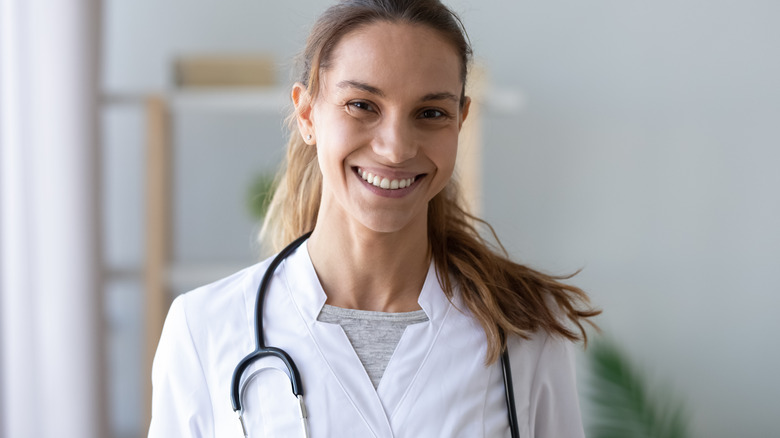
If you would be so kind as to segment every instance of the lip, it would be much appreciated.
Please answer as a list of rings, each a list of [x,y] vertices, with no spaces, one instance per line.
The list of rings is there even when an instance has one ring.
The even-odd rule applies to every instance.
[[[361,184],[373,193],[386,198],[400,198],[404,197],[416,189],[420,181],[425,178],[428,174],[416,174],[408,172],[401,172],[384,170],[380,170],[364,167],[360,167],[360,169],[391,179],[402,179],[415,178],[414,182],[405,188],[392,190],[379,188],[365,181],[358,172],[358,167],[352,167],[353,173]]]

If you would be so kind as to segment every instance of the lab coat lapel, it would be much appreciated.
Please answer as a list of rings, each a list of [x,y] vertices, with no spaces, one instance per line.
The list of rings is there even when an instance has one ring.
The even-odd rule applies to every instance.
[[[294,269],[285,268],[291,296],[308,327],[317,349],[335,379],[336,385],[328,385],[330,390],[343,390],[353,408],[377,437],[393,437],[388,417],[364,368],[347,337],[340,326],[317,321],[318,316],[327,298],[322,288],[312,264],[306,246],[300,248],[285,261]]]
[[[425,364],[431,350],[452,307],[440,286],[436,273],[435,264],[431,262],[418,302],[428,317],[429,321],[425,323],[411,325],[407,327],[386,369],[377,389],[378,394],[391,418],[398,407],[408,395],[410,389],[415,383],[420,370]]]

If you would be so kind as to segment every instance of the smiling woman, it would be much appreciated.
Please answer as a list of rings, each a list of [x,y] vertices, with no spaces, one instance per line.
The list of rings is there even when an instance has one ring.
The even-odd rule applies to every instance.
[[[319,164],[323,177],[318,224],[308,246],[311,253],[333,246],[323,234],[342,243],[345,251],[351,251],[356,260],[372,260],[385,265],[384,279],[371,275],[375,282],[392,285],[400,272],[388,272],[389,265],[404,270],[404,265],[413,259],[412,265],[427,270],[427,210],[429,201],[443,189],[451,178],[455,163],[460,128],[468,112],[468,98],[462,106],[458,97],[462,87],[457,52],[440,34],[426,26],[400,23],[381,22],[354,31],[344,36],[334,50],[331,67],[321,73],[320,92],[316,100],[309,97],[303,84],[297,82],[292,91],[298,117],[298,126],[302,136],[313,135],[309,142],[316,145]],[[373,240],[378,232],[393,245],[381,245],[389,260],[381,261],[360,252],[377,251],[359,243],[364,240]],[[423,275],[417,275],[417,283],[400,286],[409,293],[411,307],[417,307],[415,295],[419,292]],[[338,284],[348,286],[355,277],[345,272]],[[350,289],[376,290],[356,285]],[[389,188],[393,181],[397,182],[399,190]],[[370,300],[379,299],[372,291]],[[401,189],[402,181],[411,183]],[[403,263],[393,262],[405,258]]]
[[[471,50],[459,19],[437,0],[351,0],[332,6],[316,21],[301,60],[302,72],[290,92],[294,107],[286,162],[277,177],[276,188],[262,234],[281,251],[277,256],[225,279],[177,298],[170,311],[155,359],[153,417],[149,436],[309,436],[349,436],[582,437],[570,342],[586,338],[582,323],[596,314],[583,291],[509,260],[483,240],[474,225],[480,221],[461,208],[452,176],[462,124],[468,117],[470,102],[464,91]]]

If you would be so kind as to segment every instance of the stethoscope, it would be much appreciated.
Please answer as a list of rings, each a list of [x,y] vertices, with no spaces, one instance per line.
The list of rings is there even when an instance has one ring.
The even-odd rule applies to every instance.
[[[231,399],[233,410],[238,413],[238,417],[245,437],[248,437],[243,417],[244,412],[240,397],[250,382],[261,372],[267,370],[279,370],[272,367],[262,368],[252,373],[239,389],[241,378],[247,368],[254,362],[262,358],[273,357],[280,359],[287,368],[287,375],[290,379],[292,392],[298,400],[300,418],[304,436],[310,438],[307,417],[307,413],[304,402],[301,376],[294,362],[287,352],[279,348],[266,346],[264,336],[264,328],[262,319],[264,298],[272,277],[279,264],[311,236],[310,231],[291,243],[280,252],[272,261],[265,273],[258,288],[255,310],[255,350],[242,359],[236,367],[233,373],[231,385]],[[503,377],[510,429],[512,438],[519,438],[510,364],[506,348],[501,358]]]

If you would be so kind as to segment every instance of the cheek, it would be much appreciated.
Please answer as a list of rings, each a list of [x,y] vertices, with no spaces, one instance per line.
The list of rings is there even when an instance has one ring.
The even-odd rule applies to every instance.
[[[323,130],[317,141],[317,157],[319,164],[320,170],[323,176],[323,183],[331,187],[339,186],[349,175],[350,170],[347,167],[349,158],[355,150],[355,139],[348,132],[331,125],[328,129]]]
[[[319,128],[317,131],[317,148],[321,167],[332,167],[336,166],[343,167],[343,161],[356,151],[366,144],[368,132],[368,130],[356,128],[354,123],[347,123],[342,119],[336,118],[322,119]]]
[[[456,133],[455,135],[449,135],[444,138],[440,138],[439,141],[432,143],[429,156],[441,173],[448,177],[451,175],[455,166],[458,148],[458,137]]]

